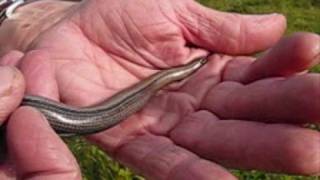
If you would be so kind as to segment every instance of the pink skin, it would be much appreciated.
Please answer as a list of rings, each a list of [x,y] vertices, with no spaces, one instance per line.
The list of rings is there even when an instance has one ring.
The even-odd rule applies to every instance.
[[[212,51],[217,53],[209,58],[208,64],[200,71],[180,85],[164,90],[141,111],[132,116],[116,127],[89,137],[110,155],[149,179],[161,180],[166,179],[236,179],[222,166],[243,169],[256,169],[277,172],[301,174],[313,174],[320,173],[320,133],[292,124],[297,123],[319,122],[320,116],[317,100],[319,88],[318,83],[319,75],[310,75],[302,72],[317,62],[320,51],[320,39],[317,35],[306,33],[297,34],[280,42],[268,53],[254,62],[252,57],[225,56],[217,54],[241,55],[263,50],[272,46],[279,40],[285,28],[285,19],[281,15],[247,16],[219,12],[205,8],[193,1],[186,0],[180,1],[146,1],[138,0],[133,3],[123,0],[90,0],[77,5],[59,22],[45,31],[30,44],[15,47],[26,53],[19,61],[8,61],[2,64],[17,64],[25,76],[27,83],[27,93],[45,96],[75,106],[88,106],[105,99],[161,69],[185,63],[195,57]],[[26,173],[28,178],[42,172],[51,175],[63,172],[73,175],[79,173],[76,165],[65,166],[58,158],[52,158],[57,161],[56,167],[45,167],[39,170],[38,161],[42,161],[41,150],[52,156],[65,156],[61,161],[73,159],[70,154],[50,130],[40,130],[46,133],[35,135],[41,144],[37,161],[29,162],[31,158],[14,158],[18,174]],[[34,113],[32,110],[23,108],[14,114],[9,124],[20,123],[32,130],[32,126],[18,120],[21,114]],[[33,156],[27,153],[13,150],[13,156]],[[18,131],[8,135],[21,138],[26,132]],[[12,148],[20,146],[13,140],[9,139]],[[59,144],[52,150],[49,141]],[[267,124],[262,121],[276,122],[279,124]],[[292,53],[291,47],[297,48]],[[22,170],[28,165],[30,169]],[[33,114],[33,118],[41,118]],[[40,141],[46,138],[46,142]]]
[[[24,94],[25,86],[25,82],[21,73],[15,68],[7,66],[1,66],[0,69],[0,121],[1,125],[7,118],[14,111],[10,118],[6,127],[6,136],[8,152],[9,152],[5,159],[1,159],[0,170],[0,179],[28,179],[32,180],[41,179],[80,179],[81,175],[75,159],[67,147],[54,131],[50,127],[48,123],[40,113],[29,107],[21,107],[16,110]],[[17,62],[21,56],[22,53],[17,53],[17,51],[13,51],[2,58],[2,62]]]

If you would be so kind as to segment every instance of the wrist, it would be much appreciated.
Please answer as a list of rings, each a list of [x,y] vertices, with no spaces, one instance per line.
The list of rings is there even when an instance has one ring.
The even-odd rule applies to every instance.
[[[57,22],[68,14],[72,8],[77,2],[64,1],[48,0],[42,0],[23,5],[17,8],[14,13],[12,18],[6,19],[0,27],[0,56],[7,52],[14,49],[24,51],[30,46],[31,42],[39,36],[39,34],[49,28]]]

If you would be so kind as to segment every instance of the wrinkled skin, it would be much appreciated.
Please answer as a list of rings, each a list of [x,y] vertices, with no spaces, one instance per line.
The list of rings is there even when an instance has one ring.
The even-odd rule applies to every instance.
[[[133,84],[161,69],[183,64],[196,57],[214,52],[207,65],[186,81],[165,89],[142,110],[112,129],[87,137],[113,157],[149,179],[235,179],[225,168],[256,169],[268,171],[310,175],[320,173],[320,133],[304,128],[300,124],[318,122],[320,115],[318,99],[319,95],[319,74],[305,74],[305,70],[318,63],[320,50],[320,36],[308,33],[298,33],[275,44],[279,40],[285,29],[285,19],[282,15],[244,16],[219,12],[205,8],[195,2],[186,0],[180,1],[146,1],[138,0],[133,3],[123,0],[93,0],[75,4],[69,3],[56,7],[50,6],[50,1],[35,3],[20,9],[20,14],[28,14],[30,9],[47,4],[53,9],[68,7],[58,13],[57,24],[44,26],[40,35],[35,32],[32,25],[26,30],[32,39],[24,39],[17,33],[12,33],[16,40],[3,46],[2,51],[6,53],[2,60],[3,65],[17,65],[25,76],[27,93],[44,96],[75,106],[88,106],[108,98],[120,90]],[[38,140],[39,147],[36,151],[41,162],[53,161],[52,166],[40,166],[36,160],[30,161],[36,153],[14,151],[20,147],[17,139],[27,136],[25,131],[9,132],[9,145],[18,176],[32,178],[56,178],[75,179],[79,178],[79,170],[73,158],[59,139],[40,119],[31,108],[20,108],[8,122],[25,125],[29,131],[45,128],[25,141],[30,145],[33,138]],[[250,56],[237,56],[263,50],[276,45],[256,61]],[[31,112],[31,120],[27,123],[20,120]],[[38,21],[50,22],[51,16]],[[26,20],[22,22],[30,25],[30,21]],[[9,51],[16,48],[21,51]],[[51,141],[57,146],[51,146]]]

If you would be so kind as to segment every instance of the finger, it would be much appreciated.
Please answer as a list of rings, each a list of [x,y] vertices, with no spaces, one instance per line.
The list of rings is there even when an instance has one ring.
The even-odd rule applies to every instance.
[[[16,69],[12,67],[4,66],[0,66],[0,124],[2,124],[13,111],[17,108],[21,101],[24,93],[25,84],[24,79],[21,73]]]
[[[15,66],[17,66],[19,63],[24,54],[23,53],[19,51],[14,50],[12,51],[11,51],[6,54],[1,58],[0,65]]]
[[[123,144],[117,149],[116,158],[139,173],[143,174],[148,179],[169,179],[182,180],[195,179],[199,180],[222,179],[236,179],[228,171],[217,165],[211,162],[201,159],[192,153],[175,145],[168,139],[164,137],[154,136],[155,135],[145,134]]]
[[[320,173],[320,133],[315,131],[294,126],[281,124],[266,124],[254,122],[231,120],[219,120],[209,112],[202,111],[186,118],[184,121],[171,131],[170,136],[175,143],[196,153],[202,157],[216,162],[222,165],[232,168],[265,170],[263,171],[312,175]]]
[[[50,127],[48,123],[39,112],[28,107],[22,107],[15,112],[10,119],[7,128],[7,138],[9,153],[11,155],[20,179],[81,179],[80,172],[78,167],[76,161],[67,147],[59,137],[54,132]]]
[[[249,83],[261,79],[269,77],[282,76],[287,76],[302,72],[306,70],[319,63],[320,59],[320,36],[310,33],[297,33],[292,36],[282,39],[279,43],[266,54],[257,60],[252,63],[239,66],[239,59],[236,59],[230,62],[226,67],[224,76],[224,80],[231,80],[238,81],[244,83]],[[233,63],[238,65],[232,65]]]
[[[276,43],[282,35],[286,27],[286,20],[284,16],[278,14],[264,15],[243,15],[231,13],[226,13],[213,10],[205,7],[193,1],[188,1],[185,6],[177,6],[177,15],[182,27],[183,34],[188,41],[196,45],[218,53],[235,54],[239,54],[250,53],[266,49]]]
[[[27,83],[26,93],[32,95],[37,95],[49,98],[55,100],[59,100],[59,94],[57,85],[55,77],[55,70],[53,64],[49,59],[51,58],[47,52],[40,50],[35,50],[27,53],[22,59],[21,63],[19,67],[24,75]]]
[[[300,123],[319,122],[320,116],[319,108],[320,108],[318,97],[320,97],[319,91],[320,87],[319,84],[320,76],[317,74],[305,74],[291,77],[286,79],[282,78],[276,78],[258,81],[254,83],[246,85],[232,82],[225,82],[218,85],[209,91],[206,97],[201,104],[201,108],[209,110],[224,119],[243,119],[260,121],[271,122]]]

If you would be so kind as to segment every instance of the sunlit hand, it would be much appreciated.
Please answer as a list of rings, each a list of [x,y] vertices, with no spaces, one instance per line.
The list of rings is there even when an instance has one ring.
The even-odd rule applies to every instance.
[[[5,146],[4,139],[2,139],[1,150],[8,149],[6,154],[3,150],[1,153],[0,172],[0,179],[56,179],[60,178],[65,179],[80,179],[80,172],[75,160],[71,153],[59,137],[55,134],[41,114],[33,109],[24,107],[17,110],[15,110],[20,103],[21,100],[24,93],[25,84],[22,75],[16,69],[7,67],[0,67],[0,124],[6,123],[6,131],[5,135],[6,139],[6,148]],[[8,117],[13,112],[14,112],[8,121],[6,121]],[[6,59],[11,58],[7,56]],[[4,133],[2,128],[2,133]]]
[[[198,74],[182,85],[162,92],[148,104],[146,108],[114,128],[90,137],[111,155],[150,179],[191,179],[234,178],[224,169],[215,163],[228,167],[306,174],[319,173],[319,163],[316,156],[319,152],[319,133],[289,124],[296,122],[303,123],[317,119],[316,84],[317,75],[293,75],[306,69],[316,62],[312,61],[319,52],[319,37],[309,34],[302,34],[282,42],[260,60],[252,64],[253,58],[224,56],[217,54],[211,57],[209,63]],[[285,20],[281,15],[257,16],[243,16],[218,12],[203,7],[192,1],[136,1],[132,3],[125,1],[102,1],[95,0],[73,5],[68,4],[69,8],[55,25],[45,29],[41,35],[35,37],[31,44],[21,40],[12,46],[27,53],[18,61],[7,61],[6,64],[18,64],[27,79],[27,90],[29,94],[37,94],[77,106],[88,106],[111,96],[118,91],[135,83],[160,69],[182,64],[209,51],[233,55],[250,53],[270,47],[279,39],[285,28]],[[254,121],[284,122],[288,124],[267,124]],[[20,52],[10,52],[10,56],[21,56]],[[32,4],[19,11],[27,13]],[[222,121],[218,119],[234,119],[227,121]],[[41,3],[34,3],[34,8]]]

